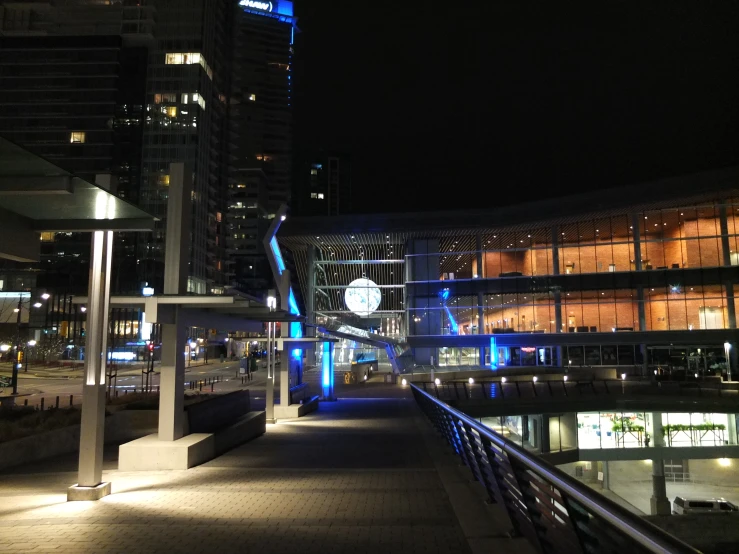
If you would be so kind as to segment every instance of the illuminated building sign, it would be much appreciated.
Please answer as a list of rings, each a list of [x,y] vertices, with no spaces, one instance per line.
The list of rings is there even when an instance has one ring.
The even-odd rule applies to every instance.
[[[258,0],[240,0],[239,5],[245,9],[277,14],[290,17],[293,17],[293,5],[291,1],[282,1]]]

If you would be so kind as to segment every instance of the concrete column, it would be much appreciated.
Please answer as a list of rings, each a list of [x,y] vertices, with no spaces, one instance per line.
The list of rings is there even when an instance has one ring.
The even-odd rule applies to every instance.
[[[638,331],[646,331],[647,329],[646,317],[645,302],[644,287],[641,285],[637,285],[637,297],[638,319]]]
[[[316,254],[316,247],[310,244],[307,248],[307,272],[306,295],[306,328],[305,337],[316,337],[316,328],[311,325],[315,323],[315,296],[316,270],[315,266]],[[310,366],[315,366],[316,362],[315,347],[307,349],[306,356],[306,363]]]
[[[634,246],[634,257],[635,268],[638,272],[642,270],[642,255],[641,251],[640,228],[640,224],[641,222],[639,214],[635,213],[632,216],[632,226]]]
[[[175,313],[175,324],[161,324],[162,342],[160,383],[160,395],[159,418],[158,439],[164,441],[174,441],[184,436],[184,395],[185,351],[187,339],[187,327],[181,324],[179,316]]]
[[[736,414],[727,414],[727,440],[730,445],[737,445],[737,429]]]
[[[543,414],[538,419],[540,424],[539,428],[540,438],[539,444],[541,453],[547,453],[551,452],[550,429],[550,418],[548,414]]]
[[[731,264],[729,234],[727,218],[727,206],[724,204],[719,204],[719,210],[720,226],[723,260],[723,266],[730,266]]]
[[[477,274],[477,278],[481,279],[485,277],[484,271],[483,260],[483,248],[481,232],[476,234],[476,252]]]
[[[335,400],[334,391],[334,343],[328,342],[324,342],[322,345],[323,352],[321,374],[321,382],[323,394],[323,400]]]
[[[484,310],[484,295],[482,292],[478,292],[477,297],[477,302],[478,306],[477,310],[478,322],[478,335],[485,335]],[[481,367],[485,365],[485,346],[478,348],[479,364]]]
[[[83,385],[83,402],[81,419],[78,484],[68,491],[68,500],[94,500],[110,493],[110,483],[102,484],[102,469],[105,416],[105,387],[108,327],[110,276],[113,242],[113,233],[109,231],[95,231],[92,240],[88,297],[85,378]]]
[[[726,300],[728,323],[730,329],[736,329],[736,313],[735,306],[734,287],[732,282],[726,282],[725,284]]]
[[[650,501],[651,515],[670,515],[671,511],[671,504],[667,497],[664,470],[664,463],[662,458],[652,459],[652,494]]]
[[[651,412],[652,423],[651,444],[655,447],[660,447],[665,446],[666,441],[662,433],[662,412]]]
[[[559,241],[559,230],[557,226],[553,226],[551,229],[551,237],[552,259],[552,265],[553,263],[552,272],[553,275],[560,275],[559,254],[559,249],[558,245]]]
[[[289,394],[290,384],[290,366],[292,362],[291,353],[291,349],[288,342],[283,342],[283,347],[281,363],[280,380],[280,406],[283,407],[288,406],[290,402]]]
[[[610,490],[610,478],[609,463],[606,459],[606,461],[601,462],[601,469],[603,476],[602,482],[601,482],[603,490]]]

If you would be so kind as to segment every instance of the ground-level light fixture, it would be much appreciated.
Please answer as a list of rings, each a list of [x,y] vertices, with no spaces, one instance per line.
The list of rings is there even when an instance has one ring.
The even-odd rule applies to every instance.
[[[534,383],[538,381],[538,377],[536,375],[535,377],[534,375],[533,380]]]
[[[6,352],[10,350],[10,345],[5,344],[1,344],[3,345],[0,345],[0,352]]]
[[[21,310],[18,308],[14,308],[13,311],[15,313],[17,313]]]
[[[435,385],[440,385],[441,383],[440,379],[438,378],[436,378],[434,382],[435,382]]]
[[[37,343],[37,341],[32,339],[27,342],[27,345],[31,347],[35,346]]]
[[[85,306],[81,306],[80,311],[84,313],[85,311],[86,313],[87,308]]]
[[[502,377],[501,379],[501,383],[505,383],[507,381],[506,377]]]
[[[404,377],[404,379],[402,379],[401,384],[402,386],[406,386],[407,385],[407,381]]]
[[[566,375],[565,376],[564,374],[563,379],[565,382],[568,380],[568,376]]]
[[[723,467],[727,467],[731,465],[731,463],[730,459],[726,458],[719,458],[718,461],[719,465]]]
[[[42,299],[47,300],[50,298],[50,294],[48,293],[43,293],[41,296]]]
[[[469,384],[474,384],[474,378],[470,377],[468,380]]]
[[[42,303],[41,302],[37,302],[32,305],[36,308],[40,308],[42,305]]]
[[[625,380],[626,376],[626,373],[622,373],[621,375],[621,379],[624,380]]]

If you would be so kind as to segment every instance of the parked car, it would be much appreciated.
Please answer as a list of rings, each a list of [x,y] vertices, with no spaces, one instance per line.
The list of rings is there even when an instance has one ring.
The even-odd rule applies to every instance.
[[[718,499],[687,499],[677,496],[673,502],[673,508],[672,513],[675,514],[714,513],[719,512],[725,513],[734,512],[739,512],[739,507],[728,501],[722,498]]]

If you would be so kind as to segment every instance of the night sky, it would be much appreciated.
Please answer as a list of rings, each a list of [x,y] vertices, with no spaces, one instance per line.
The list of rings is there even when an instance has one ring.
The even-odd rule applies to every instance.
[[[295,7],[302,33],[296,46],[296,147],[299,152],[309,145],[344,151],[352,155],[353,209],[359,213],[488,207],[545,196],[557,196],[739,164],[739,3],[726,1],[604,2],[576,8],[559,1],[544,7],[520,0],[459,3],[454,9],[436,10],[438,3],[296,0]]]

